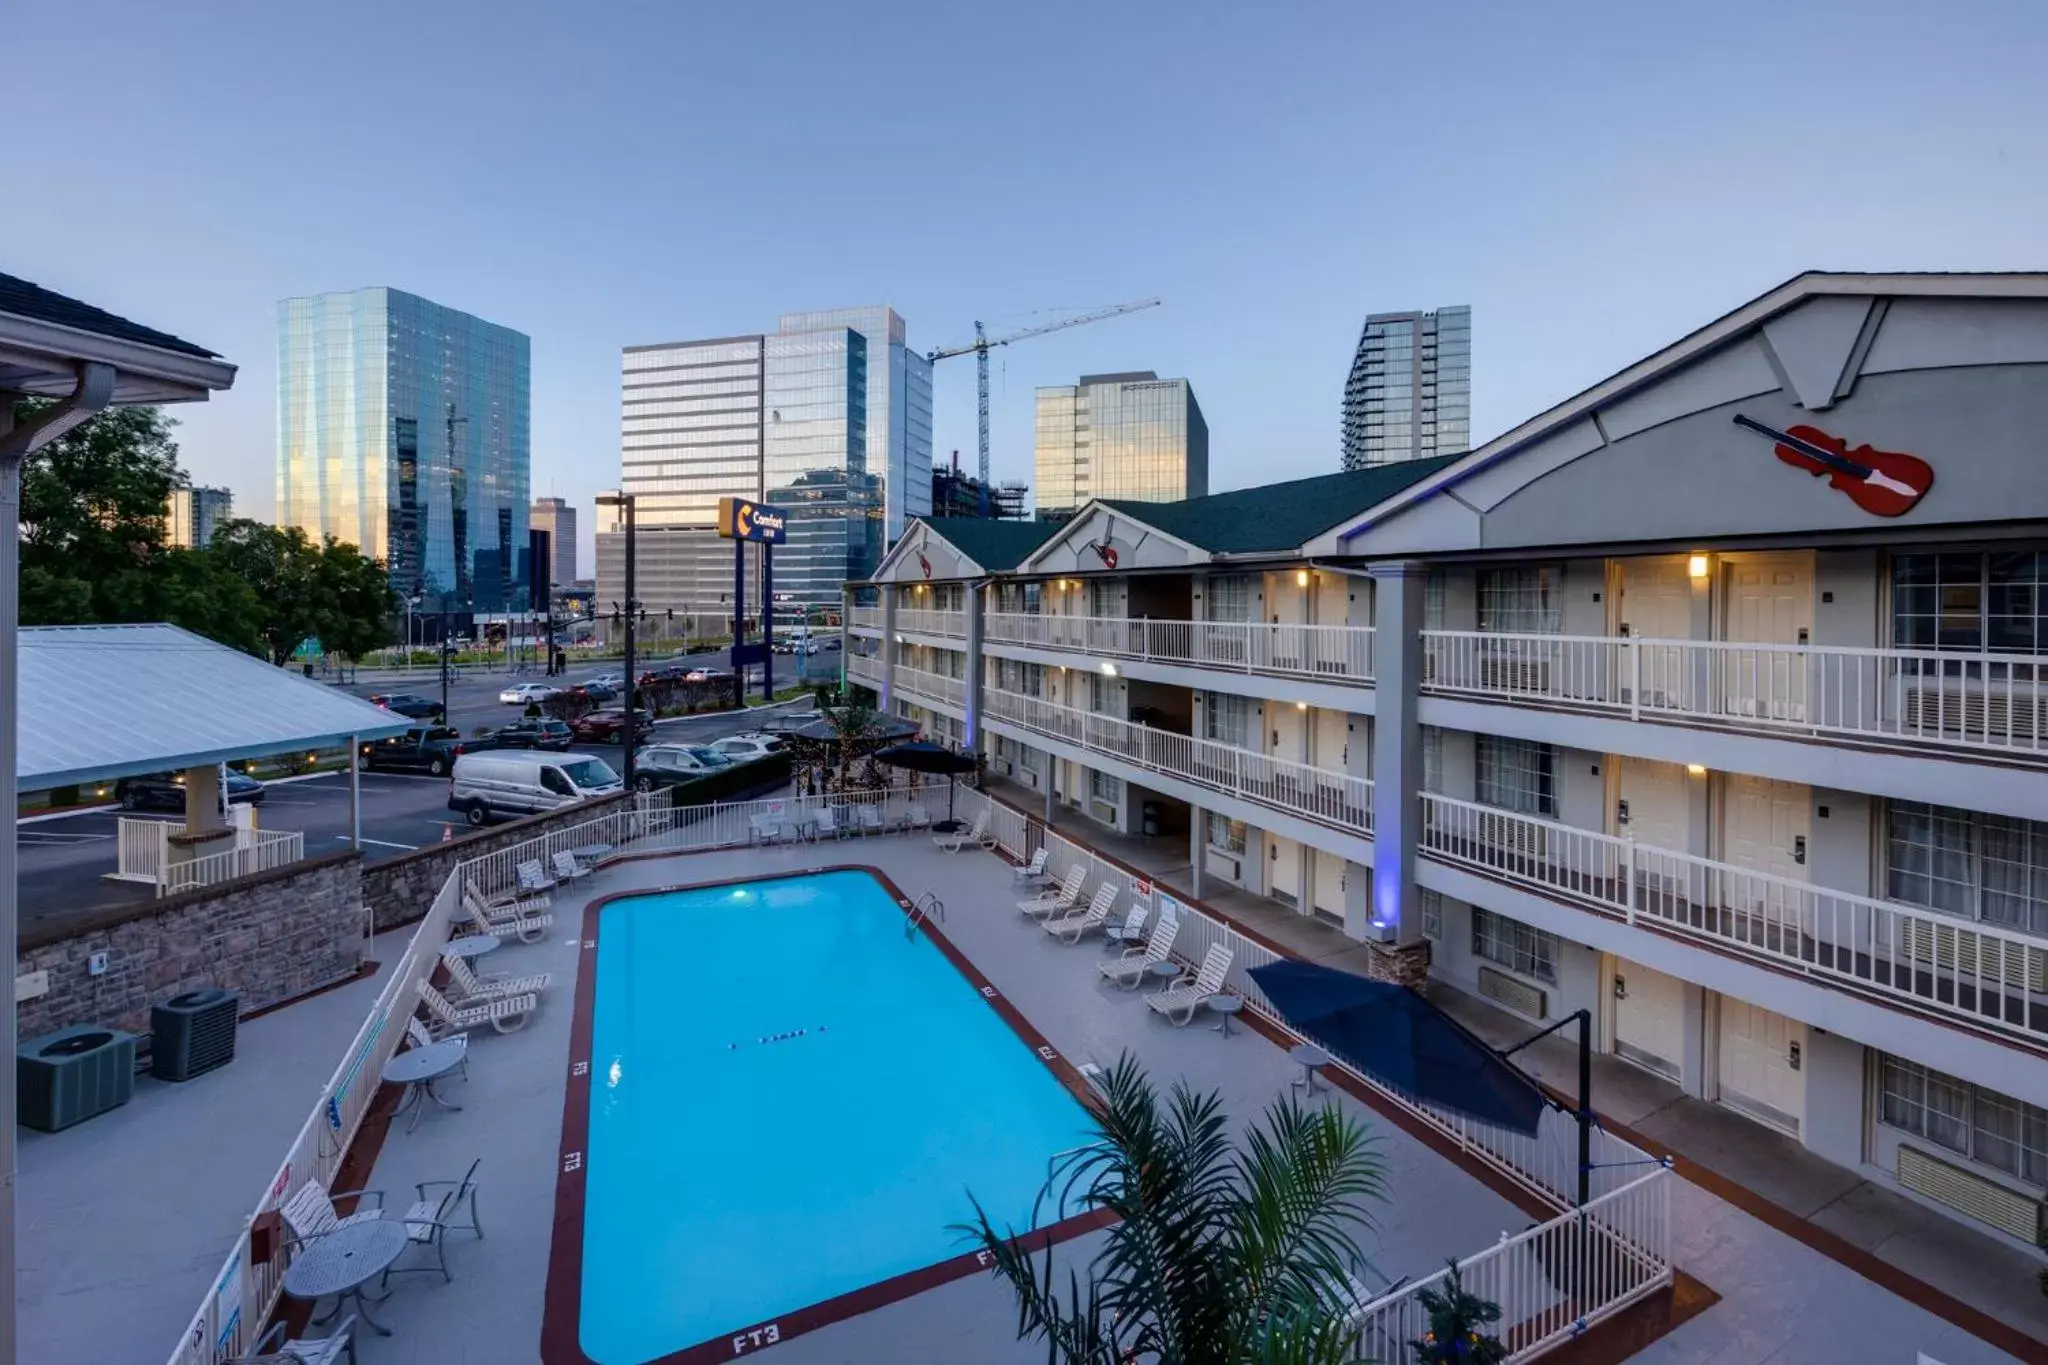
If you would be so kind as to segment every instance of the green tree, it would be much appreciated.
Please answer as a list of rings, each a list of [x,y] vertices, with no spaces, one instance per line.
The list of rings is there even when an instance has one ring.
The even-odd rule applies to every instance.
[[[1040,1196],[1033,1217],[1103,1209],[1117,1216],[1084,1276],[1069,1269],[1063,1296],[1050,1246],[1035,1260],[975,1202],[976,1222],[958,1229],[974,1240],[1018,1297],[1018,1337],[1043,1339],[1052,1365],[1119,1365],[1138,1358],[1164,1365],[1334,1365],[1355,1359],[1357,1333],[1347,1322],[1345,1287],[1360,1256],[1354,1231],[1371,1226],[1366,1204],[1384,1197],[1382,1163],[1365,1127],[1333,1107],[1306,1109],[1284,1096],[1234,1146],[1219,1097],[1177,1083],[1163,1105],[1136,1061],[1125,1055],[1104,1083],[1097,1141],[1064,1159]]]
[[[207,553],[252,589],[259,605],[253,617],[262,645],[274,664],[283,665],[306,638],[318,638],[326,649],[352,658],[393,641],[396,600],[383,565],[331,537],[317,545],[298,527],[278,528],[244,518],[221,524]]]
[[[314,592],[320,608],[315,631],[326,650],[354,659],[395,642],[397,637],[396,616],[400,599],[391,587],[385,565],[361,553],[357,547],[328,537],[320,548],[314,574]]]

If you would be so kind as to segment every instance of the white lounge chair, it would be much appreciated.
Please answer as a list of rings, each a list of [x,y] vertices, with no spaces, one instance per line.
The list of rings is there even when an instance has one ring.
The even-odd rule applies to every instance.
[[[538,997],[532,994],[505,997],[454,1005],[427,980],[417,982],[418,994],[431,1015],[447,1029],[464,1031],[488,1023],[496,1032],[509,1033],[523,1027],[537,1007]]]
[[[1063,881],[1057,888],[1041,892],[1037,897],[1017,902],[1019,911],[1028,916],[1041,917],[1070,911],[1078,904],[1085,882],[1087,869],[1085,864],[1077,862],[1069,868]]]
[[[1098,963],[1100,975],[1121,987],[1131,987],[1141,984],[1152,966],[1167,959],[1178,928],[1178,921],[1171,915],[1163,914],[1153,926],[1145,945],[1128,947],[1118,958]]]
[[[516,868],[518,887],[521,895],[527,897],[548,895],[557,885],[556,879],[548,876],[540,860],[536,858],[519,863]]]
[[[456,954],[445,954],[442,960],[454,986],[458,1006],[509,996],[540,993],[550,985],[551,973],[539,973],[520,977],[502,976],[478,976],[464,957]]]
[[[350,1313],[323,1338],[289,1338],[287,1322],[278,1321],[257,1341],[251,1356],[232,1357],[223,1365],[239,1365],[243,1362],[291,1361],[296,1365],[336,1365],[346,1357],[351,1365],[356,1361],[353,1344],[353,1332],[357,1319]]]
[[[907,809],[905,817],[905,830],[928,829],[932,822],[928,811],[923,805],[913,803]]]
[[[545,893],[535,894],[517,890],[487,897],[474,882],[466,882],[464,889],[465,899],[495,917],[534,913],[548,909],[551,904],[551,897]]]
[[[465,889],[465,904],[473,924],[479,932],[500,938],[515,937],[526,943],[538,942],[552,925],[552,915],[522,903],[500,906],[489,906],[471,889]]]
[[[1050,853],[1050,847],[1042,844],[1028,863],[1013,869],[1014,879],[1020,884],[1028,884],[1044,880],[1051,875],[1046,871]]]
[[[551,859],[559,882],[569,882],[579,880],[590,875],[596,870],[594,866],[585,866],[578,862],[572,851],[563,850],[555,853]]]
[[[964,831],[957,828],[947,832],[934,832],[932,836],[934,843],[944,851],[956,853],[971,843],[987,848],[992,847],[994,842],[988,835],[988,817],[985,812],[978,815],[970,827]]]
[[[1194,1012],[1211,998],[1222,993],[1223,984],[1233,961],[1233,952],[1223,944],[1209,947],[1197,974],[1191,979],[1185,975],[1159,993],[1146,997],[1147,1005],[1177,1026],[1184,1026],[1192,1019]]]
[[[406,1030],[408,1042],[413,1048],[425,1047],[437,1042],[453,1042],[461,1044],[464,1057],[456,1069],[467,1080],[467,1034],[462,1032],[445,1032],[437,1035],[415,1015],[407,1019]]]
[[[1047,921],[1043,927],[1048,934],[1069,944],[1076,944],[1089,933],[1106,925],[1113,910],[1119,888],[1115,881],[1106,878],[1097,888],[1094,897],[1086,910]]]
[[[855,830],[864,837],[870,833],[882,833],[885,827],[881,809],[877,804],[863,804],[856,808]]]

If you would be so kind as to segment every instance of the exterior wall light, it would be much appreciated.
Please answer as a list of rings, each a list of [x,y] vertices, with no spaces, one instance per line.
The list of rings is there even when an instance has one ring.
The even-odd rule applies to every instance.
[[[1688,557],[1687,568],[1689,578],[1697,580],[1708,577],[1710,570],[1710,560],[1708,555],[1702,554],[1693,554]]]
[[[1310,575],[1308,569],[1301,569],[1296,571],[1296,584],[1300,587],[1306,587],[1309,583]]]
[[[1117,670],[1114,664],[1105,660],[1100,666],[1100,671],[1104,676],[1113,677],[1117,676]]]
[[[1707,772],[1705,765],[1695,764],[1688,764],[1686,769],[1689,776],[1697,778],[1705,776]]]

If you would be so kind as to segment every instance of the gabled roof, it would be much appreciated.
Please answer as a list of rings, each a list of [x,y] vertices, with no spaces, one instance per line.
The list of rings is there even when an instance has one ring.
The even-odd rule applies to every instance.
[[[19,724],[18,784],[23,791],[198,766],[238,758],[345,745],[352,735],[367,739],[400,733],[412,722],[354,696],[273,666],[262,660],[164,623],[25,628],[18,632]],[[78,699],[104,693],[110,679],[120,679],[120,705],[81,712]]]
[[[69,399],[84,397],[89,365],[113,370],[111,391],[100,396],[98,405],[200,401],[232,385],[236,368],[206,349],[10,275],[0,274],[0,389],[36,396]]]
[[[960,517],[925,517],[916,519],[924,522],[933,534],[941,537],[985,572],[1004,572],[1014,569],[1023,559],[1060,529],[1060,524],[1034,520],[1029,521]]]
[[[1099,503],[1128,518],[1215,555],[1290,553],[1338,523],[1359,514],[1462,458],[1448,455],[1231,491],[1173,503],[1103,500]]]
[[[5,273],[0,273],[0,312],[51,323],[94,334],[209,359],[218,359],[217,354],[170,334],[156,330]]]

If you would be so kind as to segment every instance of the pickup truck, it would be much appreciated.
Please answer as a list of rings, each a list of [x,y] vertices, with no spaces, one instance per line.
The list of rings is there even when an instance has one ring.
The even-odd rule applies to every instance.
[[[364,772],[379,771],[422,772],[435,777],[446,777],[452,769],[455,757],[464,751],[459,731],[441,726],[415,726],[402,733],[364,745],[358,757],[358,768]]]

